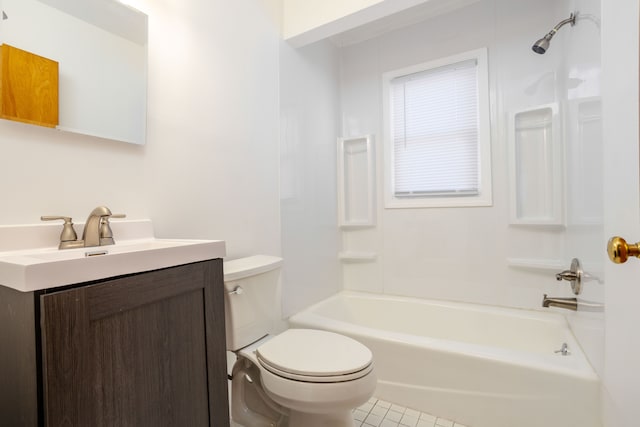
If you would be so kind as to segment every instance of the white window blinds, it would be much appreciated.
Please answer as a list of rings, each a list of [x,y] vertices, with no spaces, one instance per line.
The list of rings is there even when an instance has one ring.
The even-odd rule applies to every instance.
[[[478,94],[477,59],[472,59],[395,78],[390,81],[391,99],[391,140],[393,147],[393,192],[395,197],[405,198],[416,197],[477,195],[480,189]]]

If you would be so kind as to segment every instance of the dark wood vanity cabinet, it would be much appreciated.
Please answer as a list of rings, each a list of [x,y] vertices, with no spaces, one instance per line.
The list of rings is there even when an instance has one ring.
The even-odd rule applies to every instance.
[[[112,427],[121,426],[144,427],[168,427],[229,426],[226,368],[222,261],[217,259],[106,280],[61,290],[25,294],[4,288],[0,293],[0,353],[0,426],[43,426]],[[15,304],[29,305],[27,294],[32,296],[34,321],[29,325],[18,325],[6,298],[13,299]],[[6,330],[13,323],[14,331]],[[6,354],[21,351],[27,354]],[[32,420],[34,411],[39,415]]]

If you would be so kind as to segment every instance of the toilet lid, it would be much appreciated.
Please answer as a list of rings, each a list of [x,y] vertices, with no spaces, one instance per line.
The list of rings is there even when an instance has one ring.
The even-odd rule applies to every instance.
[[[305,329],[289,329],[259,347],[256,351],[257,358],[264,367],[277,375],[296,380],[314,382],[330,382],[345,381],[359,378],[370,372],[372,368],[372,353],[366,346],[348,337],[334,333],[325,331]]]

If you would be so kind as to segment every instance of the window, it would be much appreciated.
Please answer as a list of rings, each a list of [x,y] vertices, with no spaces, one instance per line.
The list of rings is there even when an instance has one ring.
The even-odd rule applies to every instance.
[[[385,206],[389,208],[467,206],[490,206],[492,202],[491,191],[490,138],[487,59],[486,48],[387,73],[383,77],[385,132]]]

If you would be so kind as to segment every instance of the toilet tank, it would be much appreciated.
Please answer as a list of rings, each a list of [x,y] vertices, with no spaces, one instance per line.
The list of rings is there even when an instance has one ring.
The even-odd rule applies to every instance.
[[[282,258],[262,255],[248,257],[224,262],[226,342],[227,350],[235,351],[252,343],[270,333],[279,314],[279,295],[278,288]]]

